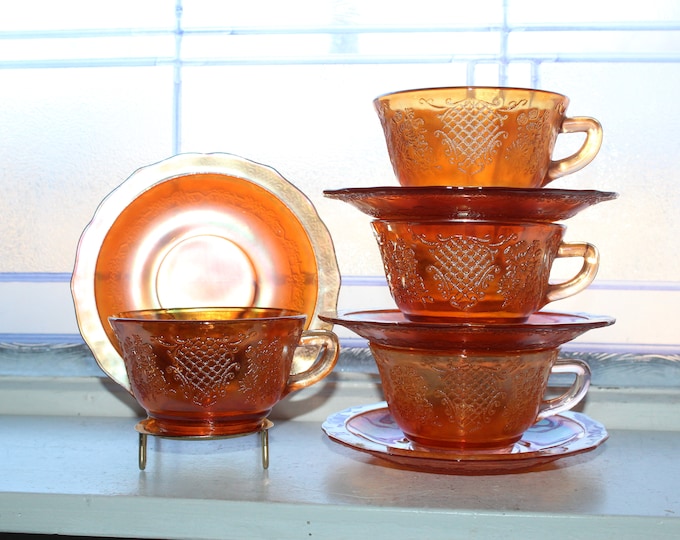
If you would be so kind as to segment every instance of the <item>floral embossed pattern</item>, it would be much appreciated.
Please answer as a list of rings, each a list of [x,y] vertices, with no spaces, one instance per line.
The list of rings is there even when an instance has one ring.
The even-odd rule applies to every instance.
[[[502,144],[502,139],[508,138],[508,132],[503,129],[508,116],[497,104],[475,99],[466,99],[451,104],[447,99],[447,104],[437,116],[442,126],[434,132],[435,136],[441,139],[449,162],[465,175],[474,175],[484,170],[487,165],[492,163],[495,156]]]
[[[520,310],[522,305],[528,303],[537,305],[541,303],[547,282],[543,280],[543,262],[545,254],[540,241],[536,240],[530,242],[520,241],[506,247],[503,254],[506,267],[506,271],[499,280],[498,287],[499,292],[504,299],[502,308]],[[548,253],[554,258],[559,246],[549,241]]]
[[[552,115],[550,111],[533,108],[525,111],[517,115],[517,138],[506,148],[503,158],[512,163],[528,176],[533,177],[538,173],[543,162],[541,158],[541,152],[544,140],[551,140],[551,125]]]
[[[304,331],[306,315],[296,311],[274,308],[255,308],[247,306],[239,308],[191,308],[124,312],[110,318],[111,325],[122,347],[123,355],[133,394],[161,432],[173,436],[230,435],[257,431],[272,408],[284,395],[312,384],[326,376],[337,362],[338,342],[334,333],[324,330]],[[311,349],[303,354],[315,354],[313,364],[304,371],[293,371],[293,358],[302,345]]]
[[[508,396],[503,384],[507,378],[511,376],[512,368],[508,369],[502,366],[463,364],[449,366],[441,375],[441,387],[433,393],[433,397],[440,400],[446,421],[458,423],[461,428],[473,433],[481,429],[492,421],[496,414],[508,414],[502,408],[506,402]]]
[[[164,371],[157,367],[157,358],[151,345],[143,340],[138,334],[133,334],[126,337],[122,342],[122,349],[124,354],[128,355],[139,369],[132,374],[132,370],[128,370],[128,376],[133,375],[130,379],[131,384],[140,395],[147,396],[155,396],[167,391],[171,391]]]
[[[422,351],[385,347],[371,343],[371,350],[377,362],[390,412],[406,435],[412,440],[427,446],[486,445],[509,444],[518,438],[535,420],[547,383],[551,368],[557,356],[557,350],[492,354],[485,352],[432,352],[426,355]]]
[[[439,296],[451,306],[464,311],[474,307],[485,298],[487,292],[496,278],[503,270],[498,258],[501,248],[516,240],[514,236],[495,239],[460,235],[446,236],[438,233],[433,239],[424,234],[414,234],[411,238],[420,243],[427,249],[427,262],[424,269],[427,274],[431,274]]]
[[[131,385],[118,342],[107,317],[123,312],[156,308],[223,306],[282,307],[307,315],[306,329],[325,329],[326,325],[316,317],[318,312],[336,307],[340,278],[331,237],[306,195],[271,168],[231,154],[190,154],[178,155],[158,163],[140,168],[105,198],[81,236],[71,285],[79,327],[98,364],[109,377],[130,391]],[[305,371],[315,359],[300,353],[294,357],[296,371]]]
[[[428,386],[427,381],[413,366],[394,366],[394,368],[381,371],[381,380],[385,394],[394,396],[393,407],[397,415],[410,418],[413,422],[423,425],[436,422],[434,406],[428,397]],[[376,356],[379,368],[381,364],[381,358]]]
[[[418,222],[376,220],[372,224],[379,246],[390,290],[399,308],[410,318],[458,317],[493,320],[500,319],[523,319],[547,303],[546,297],[552,265],[562,241],[563,227],[554,224],[498,223],[478,221]]]
[[[278,400],[285,385],[288,375],[277,368],[285,355],[285,349],[287,342],[277,337],[269,341],[260,340],[248,346],[245,350],[246,367],[239,382],[239,389],[247,403],[255,403],[261,400],[265,402],[272,402]],[[300,337],[301,332],[297,331],[291,338],[296,344]]]
[[[402,111],[397,111],[387,119],[388,109],[386,104],[378,109],[380,118],[383,123],[389,122],[390,127],[386,131],[386,135],[389,139],[389,145],[394,148],[393,167],[402,167],[407,171],[414,173],[425,164],[435,165],[433,149],[429,145],[426,135],[425,122],[420,118],[416,118],[414,109],[408,108]]]
[[[386,94],[375,99],[374,105],[382,126],[390,159],[399,183],[403,186],[468,186],[538,188],[555,178],[575,172],[589,163],[599,151],[602,131],[598,122],[590,117],[566,118],[566,111],[569,101],[564,95],[529,89],[494,87],[450,87],[418,89]],[[553,161],[552,154],[559,132],[585,131],[586,139],[581,147],[567,158]],[[568,129],[563,129],[565,122],[570,122]]]
[[[225,396],[231,383],[239,374],[242,369],[242,362],[239,352],[246,337],[243,333],[225,337],[199,336],[185,339],[178,336],[169,341],[157,338],[159,343],[167,347],[167,355],[171,362],[167,369],[168,374],[178,383],[178,388],[189,401],[201,407],[208,407],[215,404],[219,398]]]
[[[417,257],[415,252],[404,240],[380,233],[376,233],[376,238],[383,256],[387,280],[393,293],[399,296],[398,302],[405,303],[420,303],[424,305],[434,302],[434,298],[429,294],[424,280],[417,267]],[[400,280],[400,283],[395,283],[394,280]]]

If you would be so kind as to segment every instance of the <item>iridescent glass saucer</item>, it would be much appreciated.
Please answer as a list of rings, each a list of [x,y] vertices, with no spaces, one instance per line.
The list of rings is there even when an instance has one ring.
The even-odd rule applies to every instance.
[[[479,188],[442,186],[408,187],[389,187],[350,188],[324,191],[326,197],[346,202],[373,218],[385,220],[436,220],[477,219],[507,221],[529,221],[552,222],[564,220],[595,204],[618,198],[618,193],[591,190],[541,189],[490,187]]]
[[[181,154],[138,170],[103,200],[80,238],[71,286],[80,331],[103,371],[116,382],[130,391],[129,382],[117,341],[107,319],[117,313],[144,309],[231,306],[274,307],[295,310],[307,315],[306,329],[329,328],[328,324],[315,317],[320,310],[335,309],[341,279],[331,237],[311,202],[304,194],[272,168],[231,154]],[[295,371],[304,369],[315,360],[298,355]]]
[[[337,313],[321,313],[319,316],[322,320],[345,327],[371,342],[387,346],[429,350],[458,350],[462,348],[495,351],[524,350],[557,347],[592,329],[612,325],[615,321],[614,317],[576,313],[536,312],[523,322],[502,322],[487,324],[481,322],[433,321],[412,321],[397,309],[384,309],[383,310],[345,311]]]
[[[603,425],[582,413],[570,411],[544,419],[527,430],[521,440],[508,448],[491,451],[465,451],[430,449],[417,447],[405,437],[392,418],[384,401],[376,404],[352,407],[333,414],[322,424],[322,429],[334,441],[384,460],[418,471],[452,474],[503,474],[544,465],[553,461],[593,450],[608,438],[608,433]]]

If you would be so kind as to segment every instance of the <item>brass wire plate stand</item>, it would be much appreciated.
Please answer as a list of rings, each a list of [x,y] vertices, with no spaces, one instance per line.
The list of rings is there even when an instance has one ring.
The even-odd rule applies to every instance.
[[[210,440],[225,439],[248,436],[259,432],[261,444],[262,467],[266,470],[269,466],[269,439],[268,430],[275,424],[266,418],[259,430],[243,433],[224,435],[186,436],[175,436],[170,434],[160,433],[149,429],[149,424],[154,421],[148,418],[139,422],[135,427],[139,435],[138,464],[140,470],[145,470],[147,463],[147,442],[148,436],[178,440]]]

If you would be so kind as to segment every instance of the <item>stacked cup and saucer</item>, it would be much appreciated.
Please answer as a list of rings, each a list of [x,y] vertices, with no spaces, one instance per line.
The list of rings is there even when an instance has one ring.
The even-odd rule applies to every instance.
[[[371,225],[380,250],[389,289],[397,308],[321,314],[321,319],[347,328],[367,340],[379,371],[385,402],[354,407],[329,416],[322,428],[336,442],[413,469],[456,474],[502,473],[533,467],[596,448],[608,437],[604,425],[572,409],[585,397],[590,385],[590,370],[586,362],[559,358],[560,346],[593,329],[614,324],[613,317],[548,311],[545,307],[551,302],[578,294],[592,282],[599,267],[599,251],[589,242],[566,242],[564,221],[593,204],[617,198],[617,193],[545,188],[552,180],[580,170],[592,161],[601,148],[602,128],[593,117],[566,117],[567,96],[540,90],[497,87],[452,87],[409,90],[383,95],[374,100],[399,186],[324,191],[325,196],[349,203],[373,218]],[[564,159],[551,160],[558,134],[584,132],[582,147]],[[573,257],[582,261],[576,274],[563,281],[550,281],[554,260]],[[549,390],[550,375],[569,373],[573,384],[553,397]]]

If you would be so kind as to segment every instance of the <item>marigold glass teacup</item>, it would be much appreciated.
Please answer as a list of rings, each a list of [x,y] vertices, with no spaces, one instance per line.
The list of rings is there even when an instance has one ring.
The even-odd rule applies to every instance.
[[[460,449],[490,449],[507,447],[520,440],[526,430],[541,419],[569,410],[579,403],[587,393],[590,382],[590,370],[587,364],[579,360],[558,360],[558,348],[518,351],[442,351],[407,348],[393,348],[371,342],[370,347],[379,369],[384,394],[392,417],[408,439],[421,446]],[[575,376],[573,384],[560,396],[550,399],[545,399],[550,373],[569,373]]]
[[[259,430],[273,406],[287,394],[318,382],[331,372],[338,358],[338,339],[331,330],[302,330],[307,316],[295,311],[272,308],[243,307],[239,308],[197,308],[135,311],[123,313],[109,318],[121,348],[133,395],[154,421],[160,433],[175,436],[211,436],[249,433]],[[317,348],[318,356],[309,368],[302,372],[291,374],[293,358],[298,348]]]
[[[572,296],[586,288],[595,278],[599,265],[599,252],[593,245],[585,242],[563,242],[565,225],[549,223],[479,221],[475,220],[423,221],[374,220],[372,226],[379,246],[390,291],[399,309],[411,320],[437,320],[443,317],[490,322],[515,320],[521,321],[550,302]],[[549,282],[554,259],[563,257],[580,257],[584,261],[578,272],[568,280],[556,283]]]
[[[566,117],[569,100],[565,95],[540,90],[497,87],[443,87],[401,91],[383,95],[373,100],[382,125],[389,155],[399,183],[404,186],[444,185],[449,186],[498,186],[522,188],[539,188],[557,178],[576,172],[590,163],[598,153],[602,142],[602,128],[598,121],[589,117]],[[551,160],[558,134],[584,132],[586,137],[578,151],[562,159]]]

